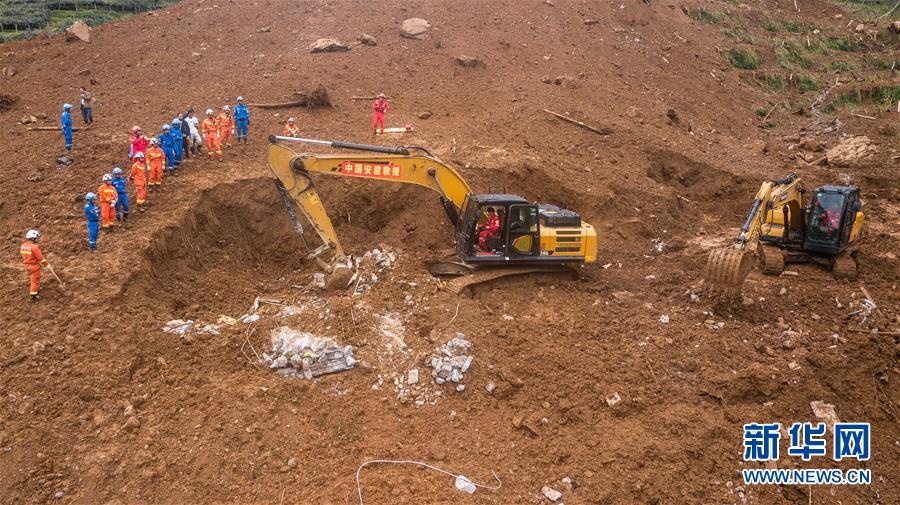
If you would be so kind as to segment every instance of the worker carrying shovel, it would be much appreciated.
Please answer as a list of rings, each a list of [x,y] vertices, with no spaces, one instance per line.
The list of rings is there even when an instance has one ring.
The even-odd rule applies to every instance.
[[[32,301],[37,301],[40,288],[40,282],[42,275],[42,267],[47,267],[62,286],[62,282],[53,270],[51,266],[43,255],[38,244],[42,234],[37,230],[28,230],[25,236],[26,240],[20,247],[20,253],[22,256],[24,265],[29,274],[30,280],[30,295]]]

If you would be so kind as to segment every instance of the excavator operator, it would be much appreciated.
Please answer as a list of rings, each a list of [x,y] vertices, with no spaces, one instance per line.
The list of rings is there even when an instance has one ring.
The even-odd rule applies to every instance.
[[[479,226],[479,249],[484,252],[494,253],[496,249],[488,247],[486,242],[490,239],[496,239],[500,234],[501,220],[496,209],[493,207],[487,207],[487,220]]]
[[[819,236],[822,237],[832,238],[839,229],[840,221],[840,203],[826,201],[827,208],[823,205],[821,200],[817,197],[812,212],[811,223]],[[825,195],[819,195],[820,197]]]

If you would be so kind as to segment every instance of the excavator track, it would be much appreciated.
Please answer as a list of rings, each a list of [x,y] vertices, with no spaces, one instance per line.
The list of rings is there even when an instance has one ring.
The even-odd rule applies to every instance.
[[[445,283],[444,288],[456,294],[472,293],[475,286],[498,280],[498,279],[529,274],[544,274],[567,275],[573,277],[577,274],[573,269],[563,266],[539,266],[537,267],[501,268],[492,268],[481,270],[476,270],[471,274],[455,278]]]
[[[856,260],[849,254],[846,253],[835,256],[833,259],[832,274],[835,279],[847,279],[852,280],[856,278],[858,272]]]
[[[768,245],[760,245],[760,253],[763,273],[769,275],[780,275],[784,270],[784,252],[780,247]]]
[[[751,255],[743,250],[729,248],[710,251],[703,277],[712,290],[728,292],[740,291],[743,282],[752,267],[753,259]]]

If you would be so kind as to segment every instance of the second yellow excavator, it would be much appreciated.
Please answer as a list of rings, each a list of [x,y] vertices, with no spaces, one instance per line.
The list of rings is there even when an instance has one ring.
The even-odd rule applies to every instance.
[[[452,280],[448,288],[457,292],[473,284],[513,274],[562,270],[596,261],[597,237],[595,229],[575,212],[551,205],[532,203],[522,197],[508,194],[476,194],[457,171],[420,147],[385,147],[334,141],[276,136],[269,137],[268,163],[286,203],[293,199],[324,243],[307,255],[316,259],[329,273],[327,284],[330,290],[347,283],[351,275],[349,261],[313,183],[312,174],[323,174],[350,178],[361,181],[385,181],[419,185],[437,192],[441,203],[455,229],[456,254],[452,259],[433,263],[429,268],[432,274],[462,276],[476,272],[480,275]],[[335,154],[297,153],[283,143],[305,143],[365,153],[339,153]],[[329,252],[334,255],[330,264],[320,257]],[[292,214],[297,229],[302,228]]]
[[[831,270],[835,278],[856,278],[857,265],[853,254],[861,236],[864,216],[857,186],[823,185],[815,188],[809,203],[803,202],[806,190],[800,178],[790,172],[785,178],[762,182],[733,248],[715,250],[710,253],[704,273],[704,281],[715,289],[727,292],[739,291],[752,266],[753,260],[746,247],[755,241],[759,242],[757,249],[763,273],[770,275],[781,275],[787,262],[814,262]]]

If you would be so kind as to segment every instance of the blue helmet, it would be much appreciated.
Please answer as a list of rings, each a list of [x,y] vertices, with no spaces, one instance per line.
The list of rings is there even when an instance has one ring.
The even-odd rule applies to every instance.
[[[170,129],[170,125],[168,124],[164,124],[162,127],[163,130],[168,130]]]
[[[122,169],[118,167],[116,167],[112,170],[112,174],[115,176],[122,175],[123,173]]]
[[[63,109],[65,110],[69,110],[72,109],[72,105],[68,103],[66,103],[63,105]]]
[[[173,118],[172,125],[175,126],[180,126],[181,122],[182,122],[181,119],[175,118],[174,120]]]
[[[85,200],[89,202],[91,201],[95,201],[97,198],[96,194],[92,192],[86,193]]]

